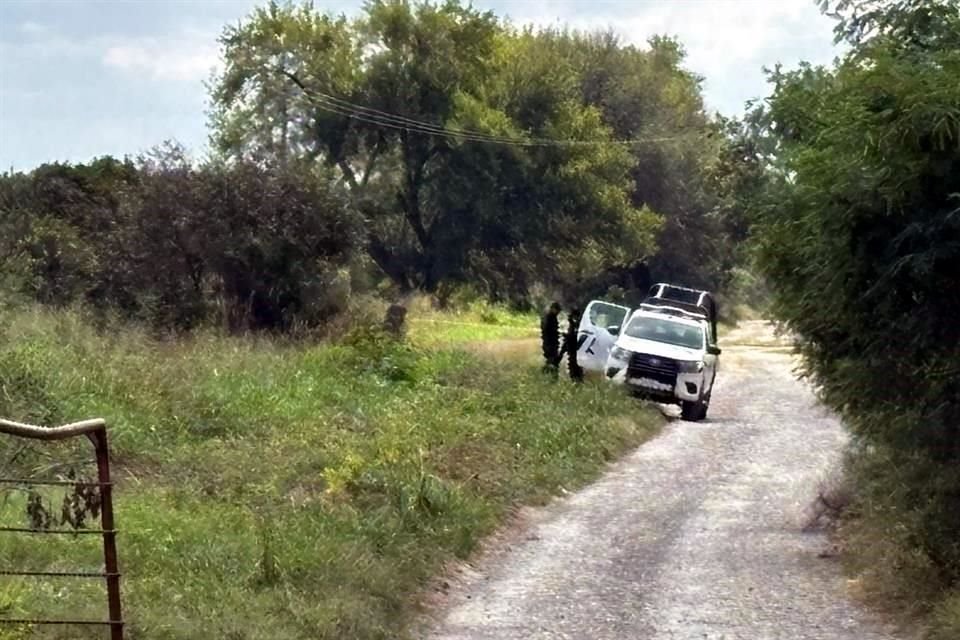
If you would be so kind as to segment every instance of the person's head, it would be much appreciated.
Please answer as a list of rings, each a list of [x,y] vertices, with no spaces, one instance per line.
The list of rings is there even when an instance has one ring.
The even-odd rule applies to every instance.
[[[561,305],[557,302],[552,302],[548,309],[548,312],[553,315],[559,314],[561,310]]]

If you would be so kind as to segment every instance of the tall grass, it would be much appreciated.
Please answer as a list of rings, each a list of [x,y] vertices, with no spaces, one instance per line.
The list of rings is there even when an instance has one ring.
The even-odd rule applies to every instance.
[[[100,415],[108,421],[119,483],[117,494],[125,611],[131,639],[251,639],[399,638],[417,610],[417,592],[449,559],[467,556],[516,503],[537,503],[593,477],[606,462],[655,432],[659,417],[601,384],[575,385],[546,381],[532,365],[505,366],[462,351],[395,344],[376,334],[358,334],[343,344],[306,346],[275,340],[202,334],[166,342],[129,327],[98,333],[79,313],[21,310],[0,316],[0,416],[49,424]],[[104,616],[101,585],[0,579],[0,617],[64,616],[98,618]],[[96,541],[76,539],[41,541],[20,537],[2,540],[0,566],[31,569],[99,567]],[[47,476],[55,471],[49,455],[21,455],[11,462],[13,443],[0,441],[0,475],[23,473]],[[6,638],[99,638],[95,630],[0,629]],[[24,495],[8,490],[0,499],[0,520],[7,523],[24,520]],[[71,460],[77,456],[79,443],[61,453]]]
[[[412,301],[408,318],[411,338],[415,343],[424,346],[439,346],[495,340],[527,339],[539,337],[539,319],[536,314],[515,312],[483,301],[473,301],[457,309],[442,311],[435,310],[424,297]]]
[[[924,629],[923,637],[932,640],[955,640],[960,637],[960,588],[936,555],[919,542],[930,535],[929,526],[921,510],[937,504],[931,499],[925,504],[918,500],[912,487],[916,485],[915,477],[928,474],[926,461],[918,456],[911,466],[894,464],[889,451],[880,446],[859,449],[855,455],[848,455],[846,471],[853,499],[841,518],[838,538],[845,549],[845,564],[861,596],[870,603],[906,622]]]

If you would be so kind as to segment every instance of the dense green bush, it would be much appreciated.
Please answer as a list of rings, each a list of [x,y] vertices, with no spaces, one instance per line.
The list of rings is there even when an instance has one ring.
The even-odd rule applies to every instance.
[[[960,8],[956,3],[933,0],[906,0],[892,3],[867,2],[847,11],[838,31],[848,39],[849,51],[834,70],[806,67],[792,73],[774,72],[776,90],[766,111],[758,113],[778,162],[770,168],[780,176],[758,226],[760,262],[775,291],[774,310],[799,336],[806,365],[827,404],[840,412],[854,435],[851,467],[860,489],[858,510],[901,554],[933,580],[933,591],[960,584],[960,322],[960,97]]]
[[[271,167],[249,161],[193,166],[179,147],[165,146],[135,163],[104,158],[85,165],[45,165],[29,173],[0,176],[0,225],[6,233],[0,243],[0,267],[11,282],[41,302],[62,306],[84,301],[102,313],[144,320],[159,328],[186,329],[205,323],[220,323],[232,329],[288,329],[296,323],[315,326],[346,308],[351,292],[351,269],[361,237],[355,217],[347,215],[344,197],[336,195],[328,176],[291,164]]]

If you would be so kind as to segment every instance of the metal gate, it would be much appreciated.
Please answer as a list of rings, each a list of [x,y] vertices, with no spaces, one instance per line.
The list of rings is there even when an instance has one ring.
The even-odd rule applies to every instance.
[[[108,620],[0,619],[0,625],[66,625],[101,626],[109,629],[111,640],[123,640],[123,624],[121,611],[120,582],[116,544],[116,531],[114,521],[107,435],[105,421],[98,419],[85,421],[52,428],[34,426],[0,419],[0,434],[31,440],[51,442],[86,436],[92,442],[95,453],[98,477],[96,482],[72,481],[37,481],[19,478],[0,478],[0,484],[20,486],[55,486],[96,488],[99,492],[100,529],[72,528],[39,528],[0,526],[0,535],[101,535],[103,542],[104,571],[100,572],[82,572],[17,571],[7,567],[0,567],[0,577],[26,577],[40,579],[51,578],[104,579],[107,593]]]

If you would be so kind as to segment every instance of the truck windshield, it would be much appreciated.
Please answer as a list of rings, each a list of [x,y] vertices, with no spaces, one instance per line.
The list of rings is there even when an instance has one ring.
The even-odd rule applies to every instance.
[[[626,335],[634,338],[645,339],[693,349],[702,349],[704,344],[703,331],[701,327],[678,322],[665,318],[658,318],[646,316],[638,316],[631,320],[625,331]]]

